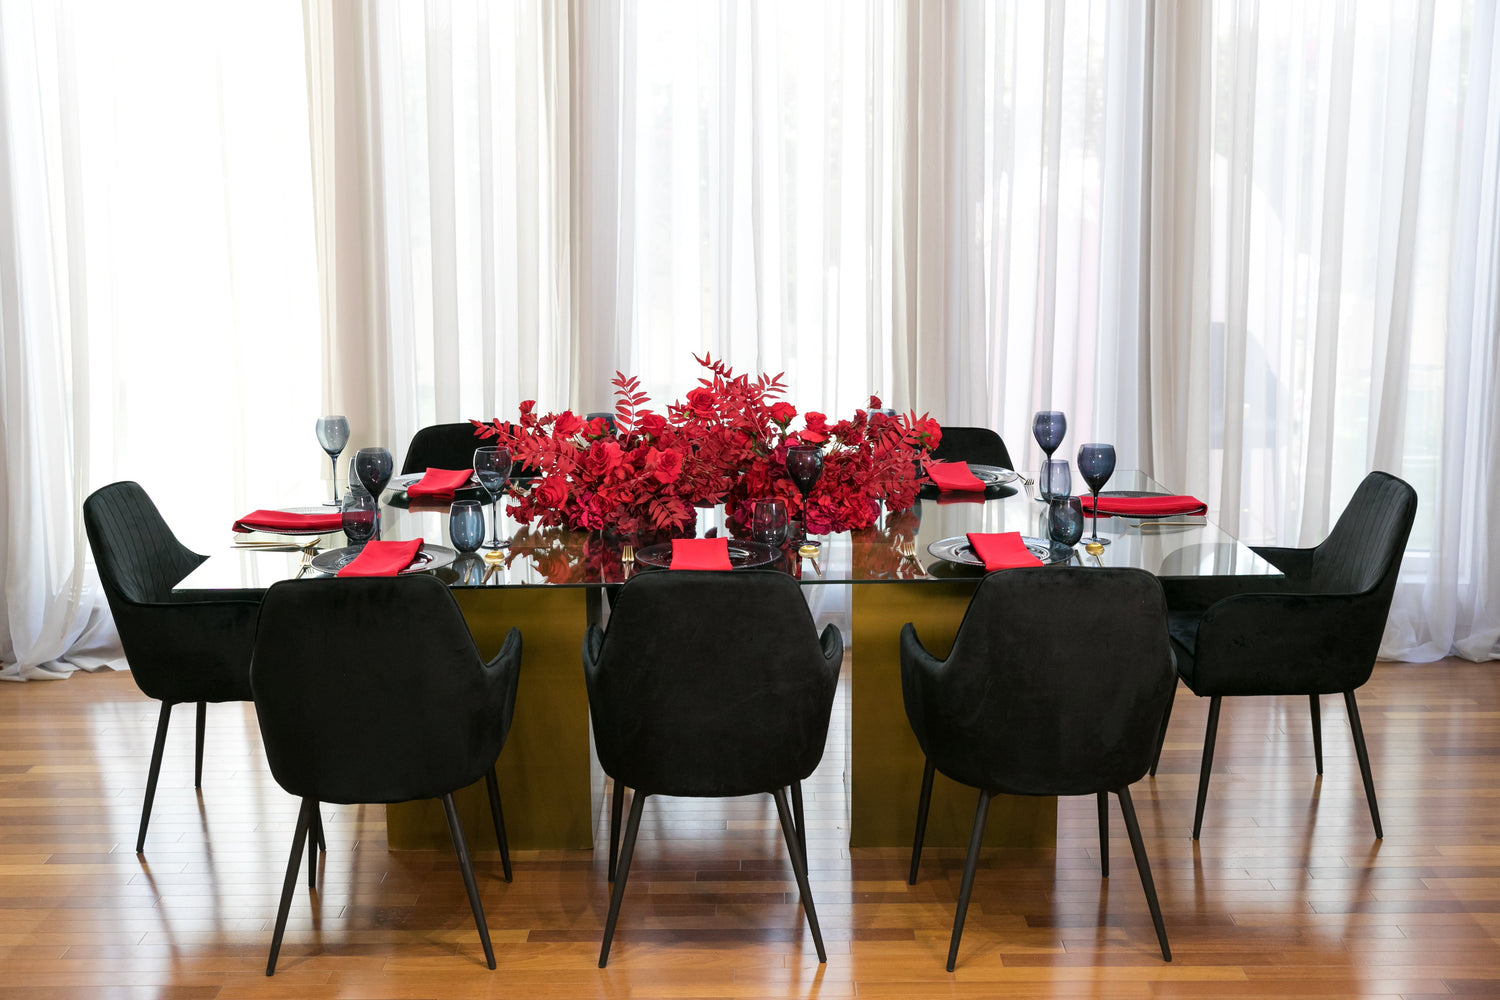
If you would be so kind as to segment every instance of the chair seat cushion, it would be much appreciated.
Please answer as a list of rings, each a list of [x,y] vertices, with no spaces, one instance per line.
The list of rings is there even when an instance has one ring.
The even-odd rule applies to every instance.
[[[1196,611],[1168,611],[1168,632],[1173,644],[1178,674],[1192,687],[1194,678],[1194,661],[1198,632],[1203,613]]]

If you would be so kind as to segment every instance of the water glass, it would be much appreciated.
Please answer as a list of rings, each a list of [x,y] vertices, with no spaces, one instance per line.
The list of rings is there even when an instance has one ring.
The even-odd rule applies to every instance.
[[[1050,501],[1049,528],[1050,537],[1053,541],[1071,548],[1079,542],[1082,536],[1084,519],[1080,500],[1073,496],[1061,496]]]
[[[1069,463],[1063,459],[1048,459],[1043,464],[1038,480],[1038,487],[1043,500],[1049,501],[1071,495],[1071,473]]]
[[[483,507],[477,500],[461,500],[453,502],[450,508],[449,535],[452,545],[458,552],[467,553],[475,551],[483,541],[484,531],[484,522]]]
[[[756,500],[752,508],[751,533],[755,541],[779,548],[787,541],[789,525],[785,502],[780,499],[772,498]]]
[[[341,507],[342,527],[350,545],[362,545],[376,535],[377,503],[372,495],[355,482],[344,497]]]

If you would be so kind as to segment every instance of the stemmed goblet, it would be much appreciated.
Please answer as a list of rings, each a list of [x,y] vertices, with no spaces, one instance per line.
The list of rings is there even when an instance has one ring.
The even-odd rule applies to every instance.
[[[1109,444],[1095,443],[1085,443],[1080,447],[1078,455],[1078,465],[1082,476],[1093,494],[1093,528],[1090,541],[1109,545],[1109,539],[1099,537],[1097,533],[1097,523],[1099,516],[1097,504],[1099,493],[1110,478],[1115,468],[1116,458],[1114,446]]]
[[[498,501],[506,490],[512,467],[512,457],[508,448],[495,446],[476,448],[473,458],[473,466],[480,483],[490,497],[493,538],[483,547],[493,550],[509,547],[509,540],[502,541],[499,534]]]
[[[393,459],[388,449],[380,447],[358,449],[352,464],[354,474],[353,478],[357,478],[374,501],[375,519],[374,536],[377,540],[380,536],[379,513],[379,500],[393,473]]]
[[[1061,411],[1049,411],[1036,411],[1033,422],[1033,435],[1045,456],[1044,460],[1050,460],[1053,454],[1060,445],[1065,435],[1067,423],[1065,414]]]
[[[350,432],[347,417],[340,415],[318,417],[315,427],[317,439],[320,446],[330,458],[333,472],[332,499],[323,505],[340,507],[340,500],[337,490],[337,459],[347,444]]]
[[[806,537],[806,524],[805,499],[819,479],[823,466],[823,455],[820,447],[804,445],[787,449],[786,466],[789,476],[797,487],[804,501],[802,548],[812,551],[804,554],[816,555],[821,544]]]

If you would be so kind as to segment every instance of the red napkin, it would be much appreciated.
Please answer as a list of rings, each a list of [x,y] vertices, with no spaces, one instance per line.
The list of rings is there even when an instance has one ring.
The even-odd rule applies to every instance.
[[[973,550],[984,562],[986,571],[1020,567],[1041,566],[1042,562],[1026,548],[1018,531],[1000,533],[986,533],[970,532],[967,536]]]
[[[731,570],[732,566],[729,558],[727,538],[708,538],[704,539],[673,539],[670,569],[709,570]]]
[[[1206,503],[1194,497],[1183,495],[1138,497],[1100,496],[1098,509],[1100,516],[1120,515],[1153,516],[1180,515],[1198,515],[1206,512]],[[1093,496],[1086,494],[1079,498],[1085,512],[1093,511]]]
[[[332,532],[342,529],[342,515],[336,510],[329,513],[308,514],[274,510],[257,510],[236,521],[232,527],[235,532],[249,532],[259,530],[273,533],[286,530]]]
[[[367,542],[357,557],[338,571],[338,577],[375,576],[396,576],[415,559],[423,544],[421,538],[407,541],[386,541],[374,540]]]
[[[430,468],[425,471],[421,480],[408,486],[405,494],[410,498],[429,497],[439,499],[452,499],[456,490],[466,485],[471,477],[471,470],[450,470]]]
[[[929,462],[925,465],[928,477],[942,491],[984,491],[986,485],[970,472],[967,462]]]

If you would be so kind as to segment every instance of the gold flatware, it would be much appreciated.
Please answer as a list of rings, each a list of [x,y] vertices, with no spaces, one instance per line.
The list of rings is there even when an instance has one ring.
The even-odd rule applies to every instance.
[[[1095,541],[1090,541],[1084,546],[1087,553],[1094,558],[1099,567],[1103,567],[1104,565],[1101,558],[1105,548],[1102,543]]]

